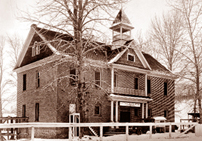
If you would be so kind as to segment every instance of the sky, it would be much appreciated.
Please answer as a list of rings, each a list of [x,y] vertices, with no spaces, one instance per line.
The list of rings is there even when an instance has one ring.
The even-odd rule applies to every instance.
[[[25,10],[23,11],[29,10],[33,7],[35,6],[35,1],[37,0],[0,0],[0,35],[11,35],[16,34],[21,37],[22,37],[24,41],[30,29],[30,25],[33,23],[24,22],[21,20],[19,20],[19,16],[20,10]],[[160,15],[168,10],[167,3],[166,5],[166,0],[131,0],[131,1],[123,6],[123,8],[128,17],[135,28],[133,31],[134,34],[137,31],[142,30],[143,33],[147,30],[149,29],[151,18],[152,18],[156,15]],[[114,16],[119,12],[117,10],[117,12]]]

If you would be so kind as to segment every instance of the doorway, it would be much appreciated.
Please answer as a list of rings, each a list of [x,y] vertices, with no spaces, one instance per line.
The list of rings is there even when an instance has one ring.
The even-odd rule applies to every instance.
[[[120,114],[120,122],[130,122],[130,112],[121,111]]]

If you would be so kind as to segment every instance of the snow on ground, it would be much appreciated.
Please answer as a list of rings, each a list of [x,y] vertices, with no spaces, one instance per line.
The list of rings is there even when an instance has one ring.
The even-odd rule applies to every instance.
[[[135,135],[137,134],[131,135],[129,135],[128,140],[129,141],[202,141],[202,136],[198,137],[195,136],[195,133],[184,134],[182,135],[179,133],[173,133],[171,134],[171,138],[169,138],[169,133],[155,133],[157,134],[152,134],[152,138],[150,140],[149,135],[150,134]],[[126,135],[122,134],[118,135],[111,136],[105,137],[103,137],[103,141],[125,141],[126,139]],[[81,140],[80,141],[100,141],[100,139],[99,137],[87,136]],[[36,139],[33,141],[69,141],[69,139]],[[18,140],[20,141],[29,141],[31,140],[24,139]],[[77,138],[72,141],[79,141]]]

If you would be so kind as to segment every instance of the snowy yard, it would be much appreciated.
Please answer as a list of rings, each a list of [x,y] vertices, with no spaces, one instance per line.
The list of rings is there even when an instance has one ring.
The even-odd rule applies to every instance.
[[[154,141],[201,141],[202,139],[202,135],[201,137],[197,137],[196,138],[195,133],[191,133],[183,135],[180,135],[180,133],[172,133],[172,137],[171,139],[167,138],[169,137],[169,134],[167,133],[155,133],[157,134],[152,134],[152,138],[150,140],[149,138],[149,134],[135,135],[129,135],[128,141],[141,141],[145,140]],[[121,134],[123,135],[117,135],[105,137],[103,137],[103,141],[124,141],[126,140],[125,135]],[[100,138],[98,137],[87,136],[81,140],[80,141],[100,141]],[[67,139],[33,139],[36,141],[70,141]],[[22,139],[18,141],[29,141],[26,139]],[[77,138],[72,141],[79,141]]]

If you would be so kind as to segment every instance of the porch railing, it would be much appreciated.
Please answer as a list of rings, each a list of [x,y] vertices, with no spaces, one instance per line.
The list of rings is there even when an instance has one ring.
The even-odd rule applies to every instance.
[[[11,140],[15,138],[18,138],[19,133],[18,128],[1,128],[0,126],[0,140],[2,141],[6,140],[5,137],[6,136],[7,136],[7,140],[11,139]],[[27,117],[13,117],[7,116],[9,117],[0,117],[0,123],[1,127],[3,124],[4,126],[9,125],[20,123],[24,123],[28,122],[29,118]],[[26,128],[26,132],[28,133],[28,131]]]
[[[145,91],[143,90],[135,89],[120,87],[114,87],[114,93],[123,94],[127,94],[139,96],[145,96]],[[109,87],[109,92],[111,92],[111,90]]]

